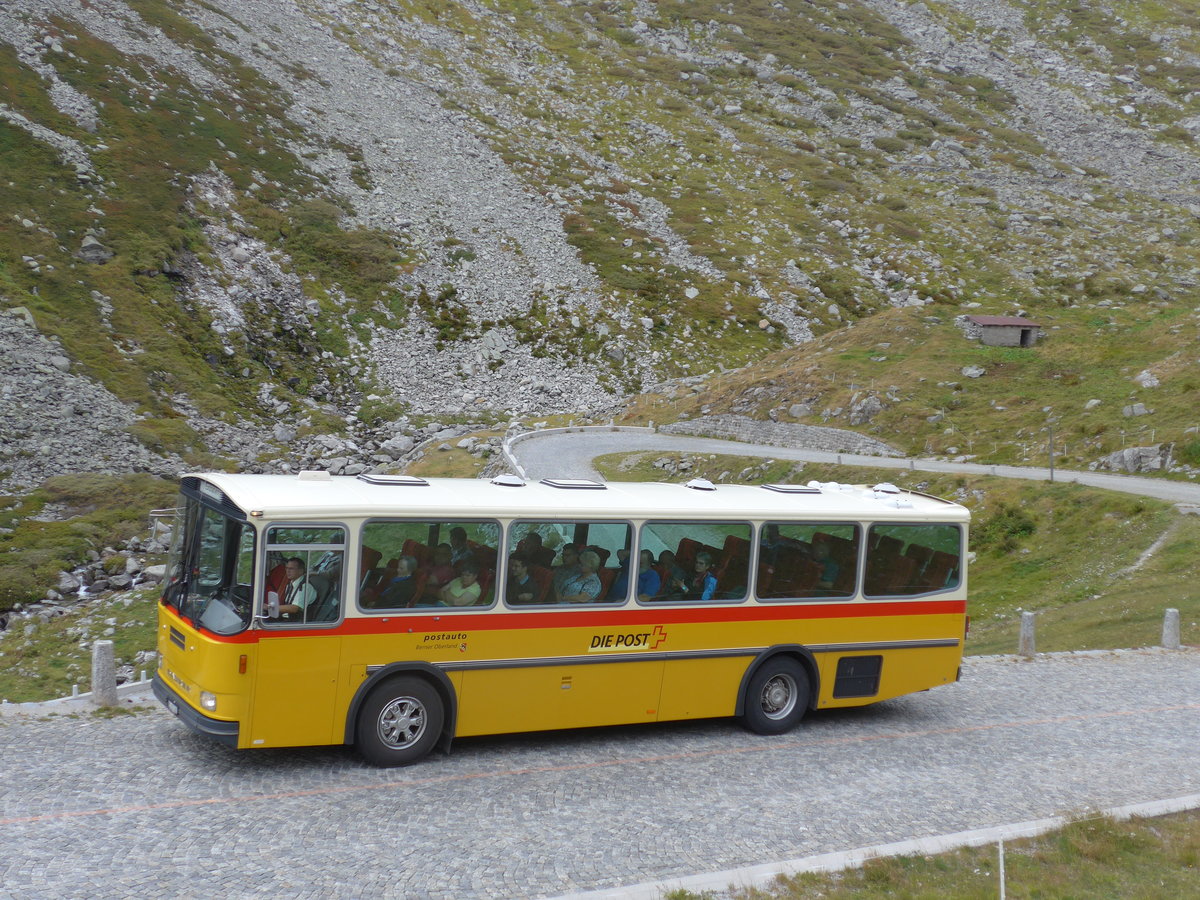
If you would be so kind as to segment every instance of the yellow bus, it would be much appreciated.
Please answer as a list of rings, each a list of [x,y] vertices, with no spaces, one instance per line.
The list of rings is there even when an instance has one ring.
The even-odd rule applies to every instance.
[[[887,485],[796,484],[616,483],[550,479],[534,483],[506,474],[490,481],[302,472],[297,475],[200,474],[183,478],[168,574],[159,610],[155,695],[191,729],[238,748],[349,744],[375,765],[408,765],[456,737],[710,717],[737,717],[753,732],[776,735],[794,727],[808,710],[863,705],[957,681],[965,639],[967,510],[954,503]]]

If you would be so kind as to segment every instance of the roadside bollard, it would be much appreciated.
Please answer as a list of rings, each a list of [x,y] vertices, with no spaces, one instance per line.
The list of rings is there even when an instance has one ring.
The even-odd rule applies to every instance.
[[[94,704],[101,707],[117,706],[118,698],[115,672],[113,642],[109,640],[96,640],[93,647],[92,686],[92,699]]]
[[[1171,608],[1166,610],[1164,618],[1162,636],[1162,646],[1167,649],[1176,650],[1181,649],[1180,628],[1180,614],[1178,609]]]
[[[1019,642],[1019,654],[1031,659],[1035,654],[1035,634],[1034,630],[1035,616],[1033,612],[1026,611],[1022,612]]]

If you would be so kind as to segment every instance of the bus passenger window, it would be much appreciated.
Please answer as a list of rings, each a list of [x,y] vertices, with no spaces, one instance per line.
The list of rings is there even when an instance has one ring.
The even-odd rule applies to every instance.
[[[499,543],[499,525],[496,521],[482,520],[376,519],[363,525],[359,569],[357,576],[357,604],[364,611],[389,611],[448,606],[452,607],[489,605],[494,599]]]
[[[511,526],[508,546],[516,548],[507,578],[508,590],[506,602],[511,605],[622,603],[628,598],[628,579],[621,579],[631,545],[632,529],[628,523],[578,520],[518,521]],[[513,583],[514,571],[523,566],[527,575],[537,586],[532,603],[527,599],[530,592]]]
[[[961,531],[956,524],[878,524],[871,526],[868,539],[867,568],[864,592],[867,597],[906,596],[951,590],[958,587],[960,575]]]
[[[643,526],[639,543],[641,550],[649,552],[655,560],[653,568],[660,581],[656,593],[646,598],[651,601],[700,602],[741,601],[748,595],[751,525],[739,522],[704,522],[652,521]]]
[[[854,595],[858,561],[859,529],[854,524],[797,522],[767,522],[760,533],[758,567],[756,575],[756,594],[762,599],[789,599],[848,598]]]

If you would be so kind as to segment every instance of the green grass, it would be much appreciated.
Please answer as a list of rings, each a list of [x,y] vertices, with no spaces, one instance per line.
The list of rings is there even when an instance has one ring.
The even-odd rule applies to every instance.
[[[151,651],[156,648],[158,591],[156,587],[147,587],[85,604],[45,622],[34,620],[32,635],[24,633],[31,623],[20,619],[19,628],[6,633],[0,641],[0,699],[15,703],[47,700],[71,695],[73,686],[78,685],[82,693],[91,689],[92,642],[101,639],[113,641],[115,666],[132,664],[138,651]],[[153,664],[141,667],[149,674],[153,672]]]
[[[83,473],[50,478],[42,487],[26,496],[0,498],[0,528],[12,529],[0,535],[0,610],[41,599],[47,588],[56,585],[59,571],[69,570],[86,561],[89,550],[99,553],[147,530],[149,509],[173,507],[177,496],[178,485],[149,475],[112,476]],[[48,512],[43,521],[33,517]]]
[[[1118,821],[1106,817],[1082,819],[1047,834],[1004,843],[1004,888],[1008,897],[1071,900],[1075,898],[1173,898],[1193,895],[1200,871],[1200,810],[1166,816]],[[805,873],[779,878],[775,884],[760,888],[730,888],[729,900],[799,900],[805,898],[872,900],[879,898],[945,898],[949,900],[990,900],[1000,895],[999,852],[995,844],[929,856],[904,856],[870,860],[859,868],[831,873]],[[665,900],[701,900],[712,895],[679,890],[664,893]]]
[[[969,570],[968,610],[972,623],[965,650],[968,655],[1017,652],[1021,611],[1037,612],[1036,643],[1040,652],[1154,646],[1160,643],[1165,608],[1179,608],[1183,643],[1200,644],[1200,517],[1182,515],[1169,503],[1070,484],[1052,484],[982,476],[954,476],[899,470],[782,462],[726,456],[686,456],[694,463],[686,477],[705,477],[714,481],[751,483],[829,481],[872,484],[884,481],[954,500],[971,509],[973,520],[969,548],[978,555]],[[657,459],[681,455],[651,452],[605,456],[595,462],[605,477],[615,480],[664,480],[664,472],[651,464]],[[1164,534],[1162,547],[1135,571],[1126,572]]]

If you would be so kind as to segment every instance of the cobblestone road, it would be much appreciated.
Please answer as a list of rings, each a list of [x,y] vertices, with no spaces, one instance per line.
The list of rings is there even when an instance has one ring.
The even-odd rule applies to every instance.
[[[1145,651],[968,660],[961,683],[859,710],[816,712],[794,733],[774,738],[750,735],[724,720],[457,741],[453,753],[404,770],[370,770],[348,748],[232,752],[193,735],[163,710],[123,718],[11,716],[0,720],[5,785],[0,790],[0,897],[396,897],[431,898],[538,897],[677,876],[1200,792],[1200,651]]]

